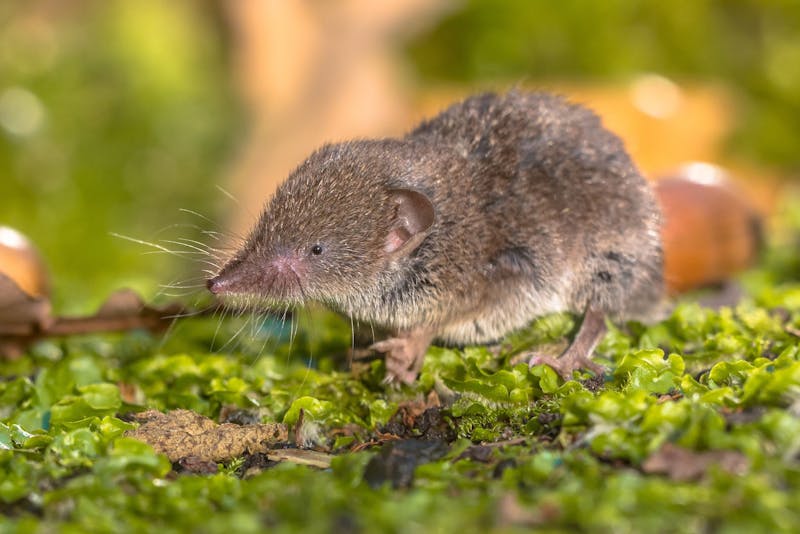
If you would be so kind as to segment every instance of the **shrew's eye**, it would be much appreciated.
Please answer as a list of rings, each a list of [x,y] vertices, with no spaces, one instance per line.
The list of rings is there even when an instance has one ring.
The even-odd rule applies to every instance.
[[[310,250],[313,255],[318,255],[322,254],[323,250],[322,246],[318,244],[316,244],[312,246]]]

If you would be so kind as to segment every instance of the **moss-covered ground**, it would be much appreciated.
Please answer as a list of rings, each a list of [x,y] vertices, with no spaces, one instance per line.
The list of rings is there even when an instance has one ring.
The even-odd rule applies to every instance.
[[[0,531],[124,532],[128,531],[195,532],[378,532],[590,531],[595,532],[797,532],[800,524],[800,285],[792,280],[798,266],[790,217],[758,269],[743,277],[744,296],[737,305],[714,310],[701,307],[694,296],[678,304],[669,318],[652,326],[632,324],[614,326],[596,352],[608,373],[563,381],[548,367],[515,363],[514,354],[533,345],[557,350],[575,329],[575,318],[565,315],[544,317],[497,348],[431,349],[418,383],[412,387],[385,387],[381,360],[349,365],[350,323],[322,312],[298,312],[291,324],[277,319],[184,319],[162,340],[142,333],[44,342],[19,361],[0,361]],[[123,433],[135,426],[126,414],[146,409],[190,409],[215,419],[273,421],[303,427],[296,435],[303,444],[334,455],[328,469],[249,456],[199,470],[171,461]]]

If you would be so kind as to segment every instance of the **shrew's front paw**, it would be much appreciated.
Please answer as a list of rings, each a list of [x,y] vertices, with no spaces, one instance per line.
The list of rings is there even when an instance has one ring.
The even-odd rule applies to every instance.
[[[386,354],[386,368],[385,383],[401,382],[407,384],[412,384],[416,379],[422,367],[426,351],[432,339],[432,335],[428,330],[419,329],[400,333],[396,336],[373,344],[370,349]]]
[[[424,358],[424,352],[417,351],[412,345],[407,338],[389,338],[389,339],[379,342],[373,344],[370,348],[378,352],[385,353],[386,376],[383,382],[392,383],[397,381],[408,384],[412,384],[416,379],[422,366]]]

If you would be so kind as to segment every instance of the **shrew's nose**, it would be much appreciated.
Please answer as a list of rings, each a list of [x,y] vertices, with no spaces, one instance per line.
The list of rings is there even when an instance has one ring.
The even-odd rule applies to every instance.
[[[220,277],[221,276],[217,276],[207,280],[206,286],[209,291],[214,294],[218,294],[225,291],[225,286],[228,285],[226,280]]]

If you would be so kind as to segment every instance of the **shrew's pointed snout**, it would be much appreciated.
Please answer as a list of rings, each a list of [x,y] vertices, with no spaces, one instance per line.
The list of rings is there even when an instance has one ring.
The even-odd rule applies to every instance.
[[[226,280],[219,276],[215,276],[215,277],[208,279],[206,283],[206,286],[209,291],[214,294],[219,294],[224,292],[226,284]]]
[[[216,276],[212,277],[206,281],[206,287],[212,294],[221,295],[236,293],[247,292],[253,281],[253,274],[247,263],[241,261],[235,260],[225,265]]]
[[[267,299],[279,301],[297,299],[303,292],[301,277],[305,274],[304,263],[294,256],[288,255],[280,255],[265,259],[236,259],[225,265],[217,274],[206,281],[206,286],[212,294],[222,297],[241,295],[259,296]]]

